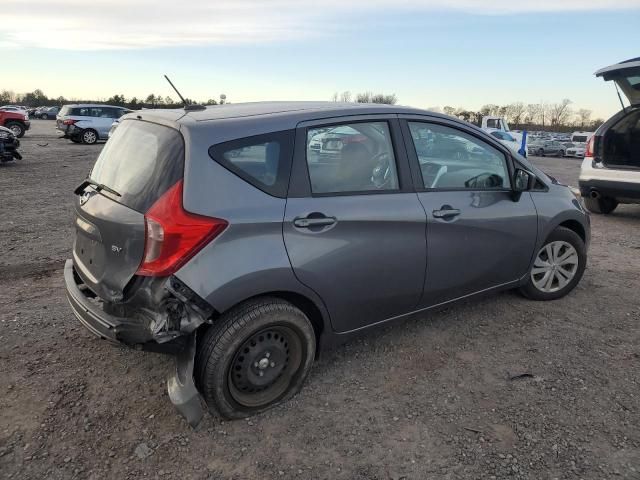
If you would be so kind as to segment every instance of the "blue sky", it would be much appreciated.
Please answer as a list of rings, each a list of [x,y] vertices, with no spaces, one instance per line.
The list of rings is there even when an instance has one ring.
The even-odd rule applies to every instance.
[[[614,88],[593,76],[595,69],[640,55],[640,0],[538,0],[533,6],[514,1],[430,0],[370,0],[308,2],[288,0],[218,0],[213,8],[204,0],[192,0],[181,12],[176,2],[141,0],[137,2],[94,0],[99,13],[78,13],[80,0],[59,0],[55,2],[2,0],[8,16],[0,25],[0,48],[4,65],[0,88],[23,92],[39,88],[50,96],[107,98],[115,93],[143,97],[150,93],[175,96],[161,75],[168,73],[186,96],[199,99],[216,98],[224,92],[231,102],[298,99],[329,100],[335,91],[396,93],[399,103],[423,108],[449,105],[476,109],[487,103],[558,101],[566,97],[573,101],[573,108],[588,108],[605,118],[620,108]]]

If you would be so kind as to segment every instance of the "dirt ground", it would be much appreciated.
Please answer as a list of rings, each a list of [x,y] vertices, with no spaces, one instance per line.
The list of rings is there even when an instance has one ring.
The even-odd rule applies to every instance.
[[[127,479],[132,478],[235,479],[291,478],[302,479],[476,479],[480,478],[567,479],[640,478],[640,210],[640,206],[621,206],[611,217],[593,216],[589,266],[579,287],[565,299],[539,304],[510,292],[452,307],[387,329],[329,352],[316,364],[304,390],[290,402],[249,420],[225,422],[209,414],[197,430],[191,429],[175,411],[166,394],[165,380],[173,363],[169,357],[115,347],[91,336],[73,317],[64,296],[62,266],[72,244],[72,190],[86,174],[102,147],[73,144],[56,136],[53,122],[36,120],[23,140],[23,161],[0,167],[0,477],[16,479]],[[545,171],[576,186],[580,160],[547,158],[533,160]]]

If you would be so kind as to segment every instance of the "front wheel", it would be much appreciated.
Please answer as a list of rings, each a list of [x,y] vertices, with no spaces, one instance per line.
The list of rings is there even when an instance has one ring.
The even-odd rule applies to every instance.
[[[568,294],[579,282],[583,275],[586,265],[586,248],[584,242],[580,236],[572,230],[562,227],[558,227],[549,236],[538,252],[531,268],[527,282],[520,290],[523,295],[533,300],[552,300],[560,298]]]
[[[224,417],[230,419],[243,418],[265,410],[290,398],[299,391],[311,368],[315,354],[316,342],[313,327],[304,313],[288,302],[275,298],[261,298],[239,306],[221,317],[204,335],[198,345],[194,375],[199,388],[208,406]]]
[[[584,203],[586,207],[590,212],[598,214],[608,214],[613,212],[618,205],[618,202],[614,199],[607,197],[594,198],[588,197],[584,197]]]
[[[537,153],[538,156],[543,157],[545,156],[544,150],[543,149],[539,149]]]
[[[14,135],[18,138],[22,138],[24,135],[26,131],[24,125],[18,122],[8,122],[5,127],[12,131]]]

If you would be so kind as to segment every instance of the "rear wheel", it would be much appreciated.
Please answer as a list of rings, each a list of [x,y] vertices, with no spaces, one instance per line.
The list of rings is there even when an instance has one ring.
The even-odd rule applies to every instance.
[[[559,158],[560,157],[564,157],[565,156],[565,152],[562,150],[561,149],[558,153]]]
[[[584,197],[584,202],[586,207],[590,212],[598,214],[608,214],[613,212],[618,205],[618,203],[615,199],[607,197],[594,198],[588,197]]]
[[[83,143],[88,144],[95,144],[98,140],[98,135],[96,131],[91,129],[88,129],[83,131],[80,137]]]
[[[541,147],[537,152],[537,155],[541,157],[542,157],[546,156],[544,155],[544,151]]]
[[[560,298],[569,293],[579,282],[585,270],[587,256],[584,242],[578,234],[567,228],[559,227],[549,235],[537,254],[529,274],[528,283],[519,289],[523,295],[533,300],[552,300]]]
[[[303,312],[289,303],[276,298],[263,298],[246,303],[225,314],[199,341],[195,367],[195,379],[209,407],[229,419],[246,417],[262,411],[293,396],[301,387],[311,368],[315,354],[315,335],[312,325]]]
[[[23,137],[26,131],[25,126],[18,122],[8,122],[5,127],[12,131],[15,136],[19,138]]]

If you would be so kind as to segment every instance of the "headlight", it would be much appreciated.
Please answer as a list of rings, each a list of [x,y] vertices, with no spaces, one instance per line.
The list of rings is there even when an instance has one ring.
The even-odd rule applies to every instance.
[[[0,131],[0,139],[5,139],[3,140],[9,139],[13,136],[12,134],[8,132]]]

